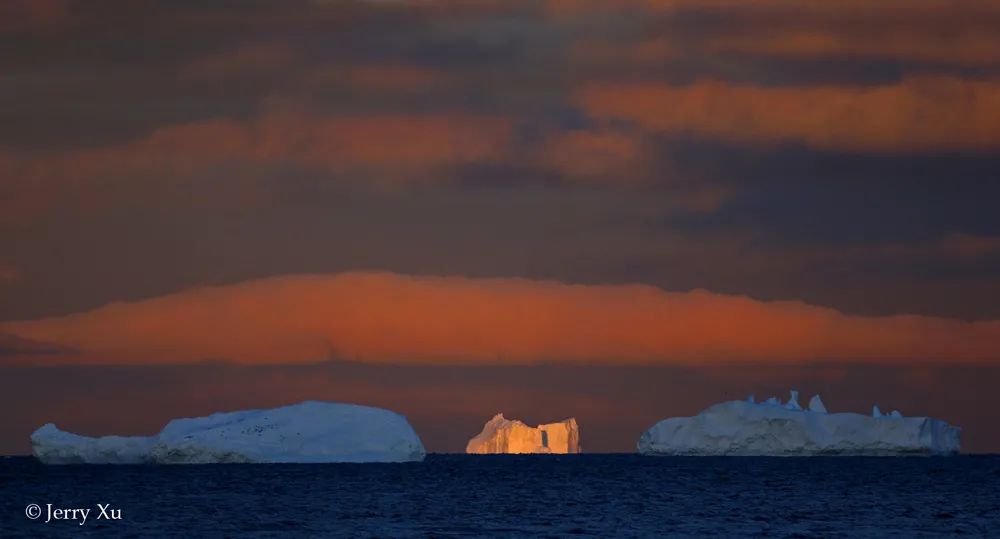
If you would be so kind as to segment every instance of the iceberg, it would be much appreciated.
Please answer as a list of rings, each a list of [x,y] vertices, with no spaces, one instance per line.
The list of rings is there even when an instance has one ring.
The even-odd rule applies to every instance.
[[[45,424],[31,435],[33,453],[42,463],[50,464],[229,463],[272,463],[401,462],[422,461],[425,455],[424,445],[404,416],[379,408],[350,404],[309,401],[298,404],[270,409],[218,413],[203,417],[171,420],[156,436],[107,436],[92,438],[61,431],[53,423]]]
[[[883,416],[876,405],[871,416],[854,413],[828,413],[818,395],[809,400],[809,410],[801,410],[797,404],[797,392],[793,392],[788,404],[783,405],[774,397],[758,405],[750,400],[725,402],[711,406],[693,417],[680,417],[661,420],[640,436],[637,445],[638,453],[646,455],[677,455],[708,456],[731,455],[754,456],[866,455],[947,455],[959,453],[960,429],[942,420],[926,417],[904,417],[897,411]]]
[[[534,428],[529,426],[518,420],[508,420],[500,412],[485,424],[482,432],[469,441],[466,448],[467,454],[568,454],[581,452],[579,430],[575,417],[558,422],[540,425]]]

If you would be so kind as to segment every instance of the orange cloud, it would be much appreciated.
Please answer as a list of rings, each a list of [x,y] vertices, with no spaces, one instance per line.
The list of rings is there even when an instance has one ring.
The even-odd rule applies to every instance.
[[[387,273],[347,273],[331,275],[277,277],[227,286],[200,288],[133,303],[116,303],[92,311],[56,318],[0,324],[0,332],[74,353],[26,356],[15,360],[28,363],[181,363],[218,359],[249,363],[289,363],[317,361],[335,357],[369,362],[451,364],[529,364],[541,362],[630,364],[725,364],[745,362],[807,363],[833,360],[849,362],[964,361],[1000,361],[1000,321],[970,322],[919,316],[859,317],[797,302],[768,302],[701,291],[674,293],[648,286],[583,286],[544,281],[403,276]]]
[[[958,33],[934,28],[930,21],[925,25],[909,26],[901,25],[888,35],[846,25],[825,25],[821,22],[796,24],[775,27],[764,24],[748,24],[734,31],[728,28],[724,31],[708,30],[695,36],[666,34],[634,41],[583,40],[574,44],[570,56],[571,64],[582,66],[631,66],[636,69],[649,69],[670,61],[701,55],[711,58],[723,54],[737,54],[810,59],[831,57],[900,60],[961,65],[987,65],[1000,63],[1000,36],[991,28],[970,28]]]
[[[307,84],[317,86],[341,86],[360,91],[393,92],[418,91],[428,91],[454,83],[454,77],[446,71],[421,66],[400,64],[389,64],[387,65],[366,65],[328,66],[316,67],[305,72],[302,78]]]
[[[636,68],[647,68],[661,65],[665,62],[683,57],[686,51],[672,40],[664,36],[633,42],[585,39],[574,43],[569,53],[569,62],[575,66],[632,66]]]
[[[541,152],[542,161],[548,166],[569,176],[584,179],[605,179],[611,176],[617,176],[619,181],[640,180],[636,167],[641,167],[644,160],[641,137],[631,133],[615,131],[572,130],[556,133],[548,139]]]
[[[754,15],[765,14],[790,13],[802,17],[813,15],[828,18],[864,20],[876,15],[889,16],[895,15],[897,19],[905,20],[932,14],[948,16],[982,16],[1000,13],[1000,6],[991,0],[884,0],[877,2],[866,0],[833,0],[810,2],[802,2],[798,0],[547,0],[537,4],[542,6],[544,12],[557,17],[565,17],[595,12],[600,13],[631,11],[652,14],[694,10],[716,12],[734,11]]]
[[[802,2],[793,0],[546,0],[545,13],[557,20],[571,20],[575,18],[622,15],[649,20],[640,38],[631,42],[614,35],[610,40],[584,41],[576,45],[575,61],[608,65],[654,66],[666,61],[693,55],[709,57],[730,53],[799,58],[829,57],[890,59],[960,65],[994,65],[1000,62],[1000,36],[995,30],[1000,10],[997,3],[987,0],[892,0],[876,2],[856,0]],[[714,23],[692,32],[676,29],[677,18],[686,14],[711,16]]]
[[[90,177],[121,173],[177,171],[235,163],[264,164],[289,164],[335,172],[369,169],[386,173],[386,177],[396,180],[421,179],[420,169],[491,161],[502,156],[511,133],[511,121],[505,117],[457,113],[349,116],[311,116],[303,112],[278,110],[246,122],[224,119],[207,121],[161,128],[142,139],[129,144],[20,159],[0,154],[0,167],[17,172],[18,176],[33,178],[62,177]]]
[[[950,78],[913,78],[891,85],[868,87],[825,86],[769,87],[701,81],[684,87],[660,83],[599,83],[586,86],[578,93],[578,102],[593,116],[600,119],[626,120],[651,131],[696,134],[740,142],[764,142],[797,141],[816,148],[852,151],[985,151],[1000,148],[1000,83],[991,81],[972,81]]]
[[[720,35],[713,39],[706,39],[705,49],[711,52],[735,52],[790,57],[837,56],[915,60],[919,61],[964,64],[984,64],[1000,62],[1000,35],[990,29],[975,29],[955,35],[950,32],[936,32],[932,29],[915,28],[898,30],[888,35],[882,35],[871,32],[853,32],[848,29],[806,28],[796,28],[772,31],[761,28],[759,32],[733,36]]]
[[[222,119],[163,127],[136,141],[112,146],[68,151],[26,152],[0,151],[0,197],[0,225],[30,221],[56,208],[95,210],[122,201],[115,198],[129,194],[122,181],[168,181],[229,166],[258,168],[272,166],[288,166],[334,174],[338,181],[370,182],[382,187],[449,181],[448,168],[472,164],[495,163],[508,158],[514,122],[505,116],[468,114],[460,112],[319,116],[296,110],[276,109],[250,121]]]
[[[944,236],[930,243],[903,244],[899,243],[857,247],[846,252],[834,253],[828,253],[830,257],[843,256],[847,254],[856,255],[916,256],[930,257],[936,259],[976,259],[990,256],[1000,253],[1000,237],[992,236],[980,236],[958,233]]]
[[[948,236],[942,240],[942,249],[949,253],[959,256],[970,257],[978,257],[991,255],[1000,253],[1000,237],[996,236],[978,236],[963,234],[954,234]]]

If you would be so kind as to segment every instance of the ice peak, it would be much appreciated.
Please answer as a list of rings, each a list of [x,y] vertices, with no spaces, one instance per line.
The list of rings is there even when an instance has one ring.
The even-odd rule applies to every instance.
[[[788,401],[785,405],[785,409],[796,410],[802,410],[801,406],[798,403],[798,397],[799,391],[792,389],[794,390],[790,390],[790,397]]]
[[[872,412],[872,417],[875,418],[879,418],[883,417],[883,414],[878,406],[879,405],[873,405]]]
[[[810,400],[808,404],[808,410],[819,413],[827,413],[827,410],[822,400],[821,399],[820,395],[816,394]]]

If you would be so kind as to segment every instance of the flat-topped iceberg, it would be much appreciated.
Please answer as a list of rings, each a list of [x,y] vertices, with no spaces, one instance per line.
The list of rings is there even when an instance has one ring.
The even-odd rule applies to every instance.
[[[790,400],[783,405],[774,397],[762,403],[755,403],[752,397],[745,401],[732,401],[713,405],[693,417],[670,418],[660,421],[642,435],[637,443],[637,452],[647,455],[681,455],[704,456],[727,455],[764,456],[853,455],[945,455],[958,453],[960,429],[938,419],[923,417],[904,417],[897,410],[885,416],[875,407],[871,416],[853,413],[828,413],[818,395],[811,399],[807,411],[799,407],[797,391],[793,391]]]
[[[517,420],[507,420],[501,412],[486,423],[481,433],[470,440],[467,445],[466,453],[473,454],[564,454],[580,452],[580,441],[579,428],[574,417],[557,423],[543,424],[533,428]]]
[[[86,437],[62,431],[49,422],[31,435],[34,456],[46,464],[224,463],[229,462],[262,463],[401,462],[422,461],[425,455],[424,445],[404,416],[383,409],[350,404],[308,401],[298,404],[270,409],[218,413],[203,417],[171,420],[159,434],[148,437],[107,436],[96,438]]]

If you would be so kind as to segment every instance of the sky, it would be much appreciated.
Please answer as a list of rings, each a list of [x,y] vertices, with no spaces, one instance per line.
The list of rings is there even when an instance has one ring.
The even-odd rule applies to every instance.
[[[868,412],[872,404],[962,425],[964,450],[1000,453],[1000,181],[1000,5],[992,0],[178,0],[0,0],[0,405],[0,454],[28,453],[30,432],[47,421],[84,434],[152,434],[173,417],[325,399],[388,407],[409,416],[431,452],[459,451],[497,411],[535,423],[578,417],[585,451],[631,451],[640,433],[660,418],[692,414],[721,399],[819,392],[832,411]]]

